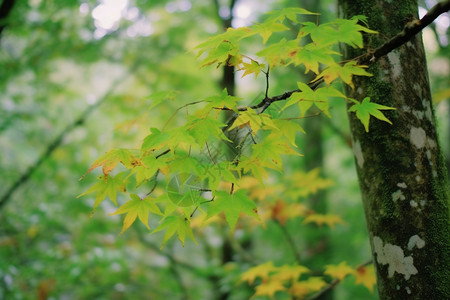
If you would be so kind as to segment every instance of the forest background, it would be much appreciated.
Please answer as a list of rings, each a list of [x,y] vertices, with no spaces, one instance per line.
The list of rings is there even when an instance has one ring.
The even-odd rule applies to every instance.
[[[95,159],[114,147],[135,148],[148,133],[148,128],[163,126],[179,107],[221,92],[224,85],[222,68],[202,68],[192,49],[212,35],[220,33],[226,25],[245,26],[264,18],[264,12],[287,7],[300,6],[320,13],[319,23],[336,17],[335,1],[216,1],[212,0],[190,1],[3,1],[2,8],[9,2],[15,4],[0,24],[0,106],[0,299],[247,299],[255,293],[253,286],[242,280],[242,274],[253,266],[270,261],[277,266],[297,262],[322,276],[326,265],[337,265],[344,261],[352,268],[371,260],[368,238],[356,175],[344,102],[332,103],[332,119],[320,114],[299,122],[310,135],[298,134],[296,139],[304,158],[288,158],[284,163],[293,175],[287,178],[278,173],[271,174],[271,185],[262,188],[249,179],[247,183],[253,190],[253,199],[274,198],[280,190],[293,190],[293,183],[303,182],[302,188],[297,190],[299,201],[290,216],[277,212],[283,204],[282,199],[275,199],[276,206],[260,210],[265,226],[244,218],[233,233],[220,219],[207,226],[193,229],[198,245],[187,239],[184,246],[173,238],[161,249],[162,233],[148,234],[144,225],[136,224],[119,237],[123,217],[107,215],[118,209],[110,202],[104,201],[92,216],[94,197],[76,198],[95,182],[94,174],[78,181]],[[444,14],[423,32],[440,136],[445,156],[449,158],[449,79],[448,14]],[[265,77],[243,76],[243,72],[236,72],[235,95],[248,99],[256,99],[265,93]],[[377,299],[376,290],[372,293],[349,276],[328,293],[337,299]],[[296,79],[305,75],[293,66],[270,74],[270,92],[277,95],[296,88]],[[337,224],[305,224],[305,210],[312,208],[322,213],[340,216]],[[433,5],[434,1],[420,2],[422,15]],[[329,284],[333,278],[324,274],[324,280]],[[276,297],[288,297],[279,292]]]

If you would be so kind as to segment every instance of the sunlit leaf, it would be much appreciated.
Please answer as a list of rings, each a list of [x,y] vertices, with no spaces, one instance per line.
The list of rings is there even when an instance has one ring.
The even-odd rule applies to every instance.
[[[344,279],[347,275],[352,274],[354,274],[355,270],[351,267],[347,265],[345,261],[344,261],[337,265],[326,265],[324,274],[328,275],[334,278],[336,278],[340,280]]]
[[[356,284],[361,284],[365,286],[369,291],[373,293],[373,289],[375,284],[376,284],[376,277],[374,267],[371,263],[371,265],[357,268],[355,272],[353,274],[356,278]]]
[[[274,266],[272,261],[268,261],[268,262],[250,268],[241,275],[240,281],[245,282],[243,281],[247,281],[250,285],[253,284],[253,283],[256,278],[260,278],[264,280],[267,280],[269,273],[274,271],[277,268]]]
[[[315,223],[319,226],[323,226],[321,225],[325,224],[333,228],[335,224],[344,224],[344,222],[338,215],[330,214],[312,214],[308,216],[307,216],[303,222],[303,224],[311,223]]]
[[[130,194],[131,199],[121,206],[120,206],[116,212],[109,214],[111,215],[126,214],[123,223],[123,227],[120,235],[129,228],[133,224],[137,217],[138,217],[141,222],[150,230],[148,223],[148,218],[150,212],[157,215],[162,215],[162,214],[158,206],[154,203],[152,198],[149,197],[142,199],[136,194]]]

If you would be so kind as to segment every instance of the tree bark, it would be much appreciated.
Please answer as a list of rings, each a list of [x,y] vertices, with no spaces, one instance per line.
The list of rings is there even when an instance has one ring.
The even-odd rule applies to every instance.
[[[361,123],[353,113],[349,114],[355,158],[374,261],[377,273],[377,283],[380,299],[450,299],[449,192],[447,174],[437,135],[422,38],[419,33],[404,45],[382,57],[368,69],[374,76],[353,78],[355,89],[347,88],[347,96],[359,100],[369,96],[373,102],[397,108],[384,114],[392,121],[393,125],[371,118],[370,132],[366,133]],[[374,49],[402,30],[409,20],[417,16],[417,1],[359,0],[339,0],[339,12],[342,17],[349,18],[355,15],[364,15],[368,17],[369,27],[380,32],[378,36],[365,38],[365,47]],[[357,57],[367,51],[345,48],[345,58]]]

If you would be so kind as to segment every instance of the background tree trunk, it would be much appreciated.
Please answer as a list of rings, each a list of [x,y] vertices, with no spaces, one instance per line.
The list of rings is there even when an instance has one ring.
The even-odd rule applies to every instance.
[[[355,158],[371,245],[377,273],[377,282],[380,299],[450,299],[450,267],[448,185],[447,174],[436,131],[425,57],[421,35],[416,35],[409,42],[385,56],[368,69],[375,76],[354,78],[355,90],[347,89],[347,95],[358,100],[369,96],[373,102],[397,108],[385,115],[393,122],[393,126],[372,118],[370,125],[370,132],[366,133],[362,125],[353,113],[349,113]],[[362,0],[358,1],[339,0],[340,16],[347,18],[361,14],[368,17],[369,27],[380,32],[378,36],[366,38],[366,48],[375,48],[403,29],[407,22],[417,17],[417,2],[413,0],[401,1]],[[345,58],[351,58],[363,53],[359,50],[346,48]]]

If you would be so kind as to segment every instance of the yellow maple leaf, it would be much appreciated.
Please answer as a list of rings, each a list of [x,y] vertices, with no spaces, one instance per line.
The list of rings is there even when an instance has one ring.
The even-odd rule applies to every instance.
[[[340,280],[344,279],[347,275],[356,273],[355,272],[355,271],[352,267],[348,266],[346,262],[344,261],[337,265],[326,265],[324,274],[330,275],[331,277],[336,278]]]
[[[263,281],[267,280],[268,277],[270,272],[274,271],[277,268],[273,265],[272,261],[268,261],[268,262],[256,266],[249,269],[241,275],[241,281],[246,281],[250,284],[253,284],[254,280],[258,277],[260,277]]]
[[[376,278],[375,271],[373,265],[368,265],[370,266],[365,266],[357,268],[355,273],[354,271],[354,275],[356,279],[356,284],[361,284],[363,285],[373,293],[373,288],[376,282]]]
[[[320,290],[328,284],[320,277],[311,277],[304,281],[295,282],[291,287],[289,291],[290,294],[295,296],[298,298],[302,299],[308,294],[312,292],[315,292]]]
[[[291,280],[296,281],[302,274],[307,273],[311,270],[303,266],[299,265],[284,265],[280,267],[277,270],[276,274],[272,275],[271,278],[273,280],[275,279],[283,282]]]
[[[267,296],[271,298],[272,299],[274,299],[274,296],[277,291],[283,291],[287,289],[283,285],[282,281],[276,280],[269,280],[271,281],[267,282],[261,284],[256,287],[256,291],[252,298],[259,296]]]
[[[323,226],[321,225],[326,224],[329,226],[333,229],[335,224],[342,224],[346,223],[340,218],[340,216],[332,214],[312,214],[308,216],[307,216],[303,222],[303,224],[311,223],[315,223],[319,226]]]

